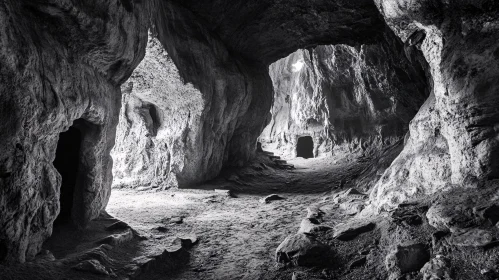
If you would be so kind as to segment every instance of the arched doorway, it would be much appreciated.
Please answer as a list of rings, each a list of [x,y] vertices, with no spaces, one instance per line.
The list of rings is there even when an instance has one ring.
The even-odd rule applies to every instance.
[[[306,159],[315,157],[314,156],[313,149],[314,149],[314,145],[313,140],[311,136],[302,136],[304,137],[299,137],[297,141],[296,150],[297,157],[302,157]]]
[[[76,126],[77,120],[75,124],[66,131],[60,134],[56,152],[56,156],[53,163],[62,178],[60,190],[60,212],[54,223],[56,225],[67,224],[71,222],[71,217],[74,199],[75,185],[76,187],[79,166],[80,162],[80,152],[82,135],[80,130]]]

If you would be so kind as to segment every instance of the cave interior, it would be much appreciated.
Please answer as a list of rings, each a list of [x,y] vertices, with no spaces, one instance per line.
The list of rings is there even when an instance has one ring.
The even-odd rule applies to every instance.
[[[19,0],[0,3],[0,276],[9,279],[409,279],[435,280],[464,279],[499,280],[499,166],[496,161],[499,151],[499,3],[493,0],[390,0],[242,1],[147,0],[39,1]]]

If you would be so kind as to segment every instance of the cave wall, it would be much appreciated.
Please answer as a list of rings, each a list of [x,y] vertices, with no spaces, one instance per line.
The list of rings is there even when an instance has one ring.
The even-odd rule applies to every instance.
[[[438,193],[447,189],[457,187],[473,189],[482,188],[487,180],[497,178],[499,170],[496,159],[499,152],[497,123],[499,119],[498,105],[499,49],[499,4],[495,1],[433,1],[377,0],[377,4],[388,24],[401,39],[410,45],[409,39],[414,32],[424,32],[426,36],[419,46],[430,67],[434,86],[432,97],[428,100],[410,126],[410,136],[404,150],[382,177],[371,194],[371,202],[379,209],[390,209],[403,202]]]
[[[81,146],[78,183],[72,213],[72,222],[82,228],[104,208],[110,195],[112,158],[108,155],[114,143],[121,98],[119,85],[130,75],[132,70],[141,60],[147,39],[146,6],[138,4],[123,6],[119,0],[101,1],[96,0],[83,4],[78,1],[59,1],[5,1],[0,4],[0,101],[0,218],[0,261],[25,261],[33,258],[46,238],[51,235],[53,222],[59,213],[59,201],[61,177],[53,165],[59,134],[69,128],[76,119],[83,119],[91,125],[85,131]]]
[[[154,8],[157,13],[153,18],[154,25],[153,32],[150,36],[145,58],[123,86],[124,94],[116,147],[112,150],[116,163],[114,167],[115,185],[125,187],[151,186],[164,188],[193,185],[213,178],[218,175],[223,166],[242,165],[252,157],[256,147],[256,140],[269,118],[272,95],[271,81],[265,66],[259,63],[250,63],[230,53],[222,42],[206,28],[204,24],[189,11],[172,3],[158,2]]]
[[[198,136],[202,142],[202,153],[196,154],[186,154],[185,165],[181,175],[177,175],[178,185],[188,185],[215,177],[223,166],[241,166],[251,158],[255,151],[258,136],[268,122],[272,96],[272,84],[265,65],[255,61],[248,61],[241,56],[228,50],[226,42],[222,42],[219,37],[208,29],[209,24],[199,19],[198,15],[180,5],[173,3],[159,2],[155,9],[158,15],[154,20],[155,32],[159,40],[165,48],[177,67],[182,80],[187,83],[191,83],[202,93],[205,104],[201,117],[202,123]]]
[[[185,84],[180,77],[178,70],[166,51],[157,38],[149,34],[145,57],[122,87],[123,96],[119,122],[117,132],[116,144],[111,153],[114,160],[113,171],[113,187],[174,187],[178,185],[175,174],[179,173],[183,170],[187,154],[191,156],[202,153],[201,121],[201,115],[205,106],[202,93],[189,83]]]
[[[284,155],[296,156],[296,143],[299,136],[310,135],[314,138],[316,156],[332,156],[345,157],[360,153],[367,153],[378,150],[382,147],[396,142],[403,138],[408,129],[408,124],[428,96],[430,90],[425,71],[426,64],[420,52],[416,52],[411,56],[406,55],[402,42],[389,28],[385,28],[385,33],[382,40],[375,44],[361,45],[357,47],[345,45],[328,45],[297,51],[271,65],[269,69],[275,92],[275,99],[272,109],[272,120],[259,138],[264,144],[276,148]]]
[[[208,1],[188,0],[171,0],[196,15],[196,19],[205,23],[203,27],[212,32],[225,44],[231,53],[235,53],[249,60],[269,65],[281,58],[285,57],[298,49],[331,44],[347,44],[352,45],[375,42],[383,35],[385,24],[373,0],[316,0],[312,1],[294,0],[278,1],[256,0],[251,1],[243,0],[212,0]]]

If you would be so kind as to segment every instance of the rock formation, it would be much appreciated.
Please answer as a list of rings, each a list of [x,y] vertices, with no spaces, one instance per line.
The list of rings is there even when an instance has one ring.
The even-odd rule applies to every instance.
[[[39,251],[43,241],[51,235],[53,223],[60,211],[59,202],[61,177],[52,163],[56,156],[59,134],[74,124],[81,134],[80,155],[77,159],[78,173],[72,204],[67,211],[71,211],[72,223],[81,227],[97,216],[106,205],[110,194],[112,161],[108,153],[113,146],[121,96],[119,86],[129,75],[142,58],[147,36],[146,5],[138,3],[128,6],[117,0],[105,1],[93,1],[90,6],[77,1],[62,1],[8,1],[0,4],[0,159],[0,261],[22,261],[33,258]]]
[[[224,165],[242,165],[250,159],[256,148],[256,139],[266,123],[269,115],[272,89],[270,79],[263,65],[257,64],[248,67],[244,62],[230,56],[229,52],[221,42],[194,18],[191,12],[173,4],[160,2],[155,8],[159,14],[156,18],[154,31],[157,38],[150,38],[146,56],[124,87],[125,93],[116,147],[114,152],[117,162],[115,166],[116,184],[137,185],[152,185],[164,187],[187,186],[214,178]]]
[[[120,111],[120,102],[124,103],[115,154],[117,183],[133,185],[189,186],[215,177],[224,166],[241,166],[250,160],[255,151],[257,138],[270,120],[273,86],[268,71],[270,64],[300,49],[297,53],[271,67],[277,94],[273,127],[267,136],[276,139],[287,132],[291,138],[303,133],[303,126],[314,127],[314,136],[324,142],[318,153],[334,151],[333,144],[352,143],[363,149],[375,148],[388,140],[401,138],[408,122],[431,88],[431,94],[412,121],[403,151],[381,178],[370,195],[371,205],[378,209],[393,209],[401,203],[461,187],[473,191],[490,188],[490,180],[499,178],[498,106],[499,74],[499,4],[492,0],[468,0],[454,1],[420,0],[254,1],[136,0],[80,1],[72,0],[2,1],[0,10],[0,262],[22,262],[33,258],[52,231],[54,221],[61,211],[69,212],[70,222],[81,228],[100,213],[108,201],[112,180],[110,151],[114,144]],[[281,116],[289,116],[293,105],[299,113],[290,124],[280,125]],[[125,83],[144,56],[149,41],[148,56],[129,81]],[[305,92],[301,96],[290,94],[292,103],[286,103],[288,90]],[[278,83],[278,74],[286,73],[290,80]],[[63,147],[69,147],[79,156],[68,156]],[[290,67],[302,64],[302,70],[289,73]],[[69,192],[60,191],[74,181]]]
[[[473,189],[482,187],[487,180],[498,178],[498,164],[494,161],[499,151],[497,125],[499,114],[496,109],[499,103],[497,78],[499,74],[499,54],[497,42],[499,38],[499,20],[497,16],[499,9],[499,4],[493,1],[461,1],[457,2],[388,0],[380,0],[376,2],[387,23],[403,41],[408,41],[406,45],[408,50],[419,47],[411,45],[408,39],[417,32],[426,34],[425,38],[419,45],[430,67],[433,86],[433,92],[410,125],[410,136],[404,149],[377,184],[370,197],[374,205],[380,209],[389,209],[405,201],[444,191],[457,186]]]
[[[409,123],[425,100],[430,91],[425,72],[426,63],[421,55],[417,52],[411,57],[406,57],[402,44],[398,38],[387,28],[382,40],[375,44],[363,45],[356,47],[346,45],[324,46],[297,51],[285,58],[278,61],[269,67],[275,90],[275,99],[272,111],[272,119],[260,138],[262,142],[275,142],[283,154],[296,155],[297,139],[304,135],[312,136],[315,146],[315,156],[348,156],[355,152],[361,153],[378,149],[387,144],[395,142],[404,137]]]
[[[148,45],[145,57],[122,88],[123,96],[116,141],[112,154],[114,160],[113,171],[113,185],[130,187],[137,186],[177,186],[176,176],[170,176],[183,170],[185,157],[194,158],[196,154],[202,154],[202,140],[200,128],[202,122],[201,117],[205,104],[201,93],[191,84],[184,84],[173,62],[157,39],[149,35]]]

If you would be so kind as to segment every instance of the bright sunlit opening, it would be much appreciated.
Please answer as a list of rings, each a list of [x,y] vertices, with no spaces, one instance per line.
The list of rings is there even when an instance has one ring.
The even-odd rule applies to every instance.
[[[301,59],[296,62],[297,63],[292,64],[292,72],[296,72],[300,71],[303,67],[305,63],[303,63],[305,62]]]

